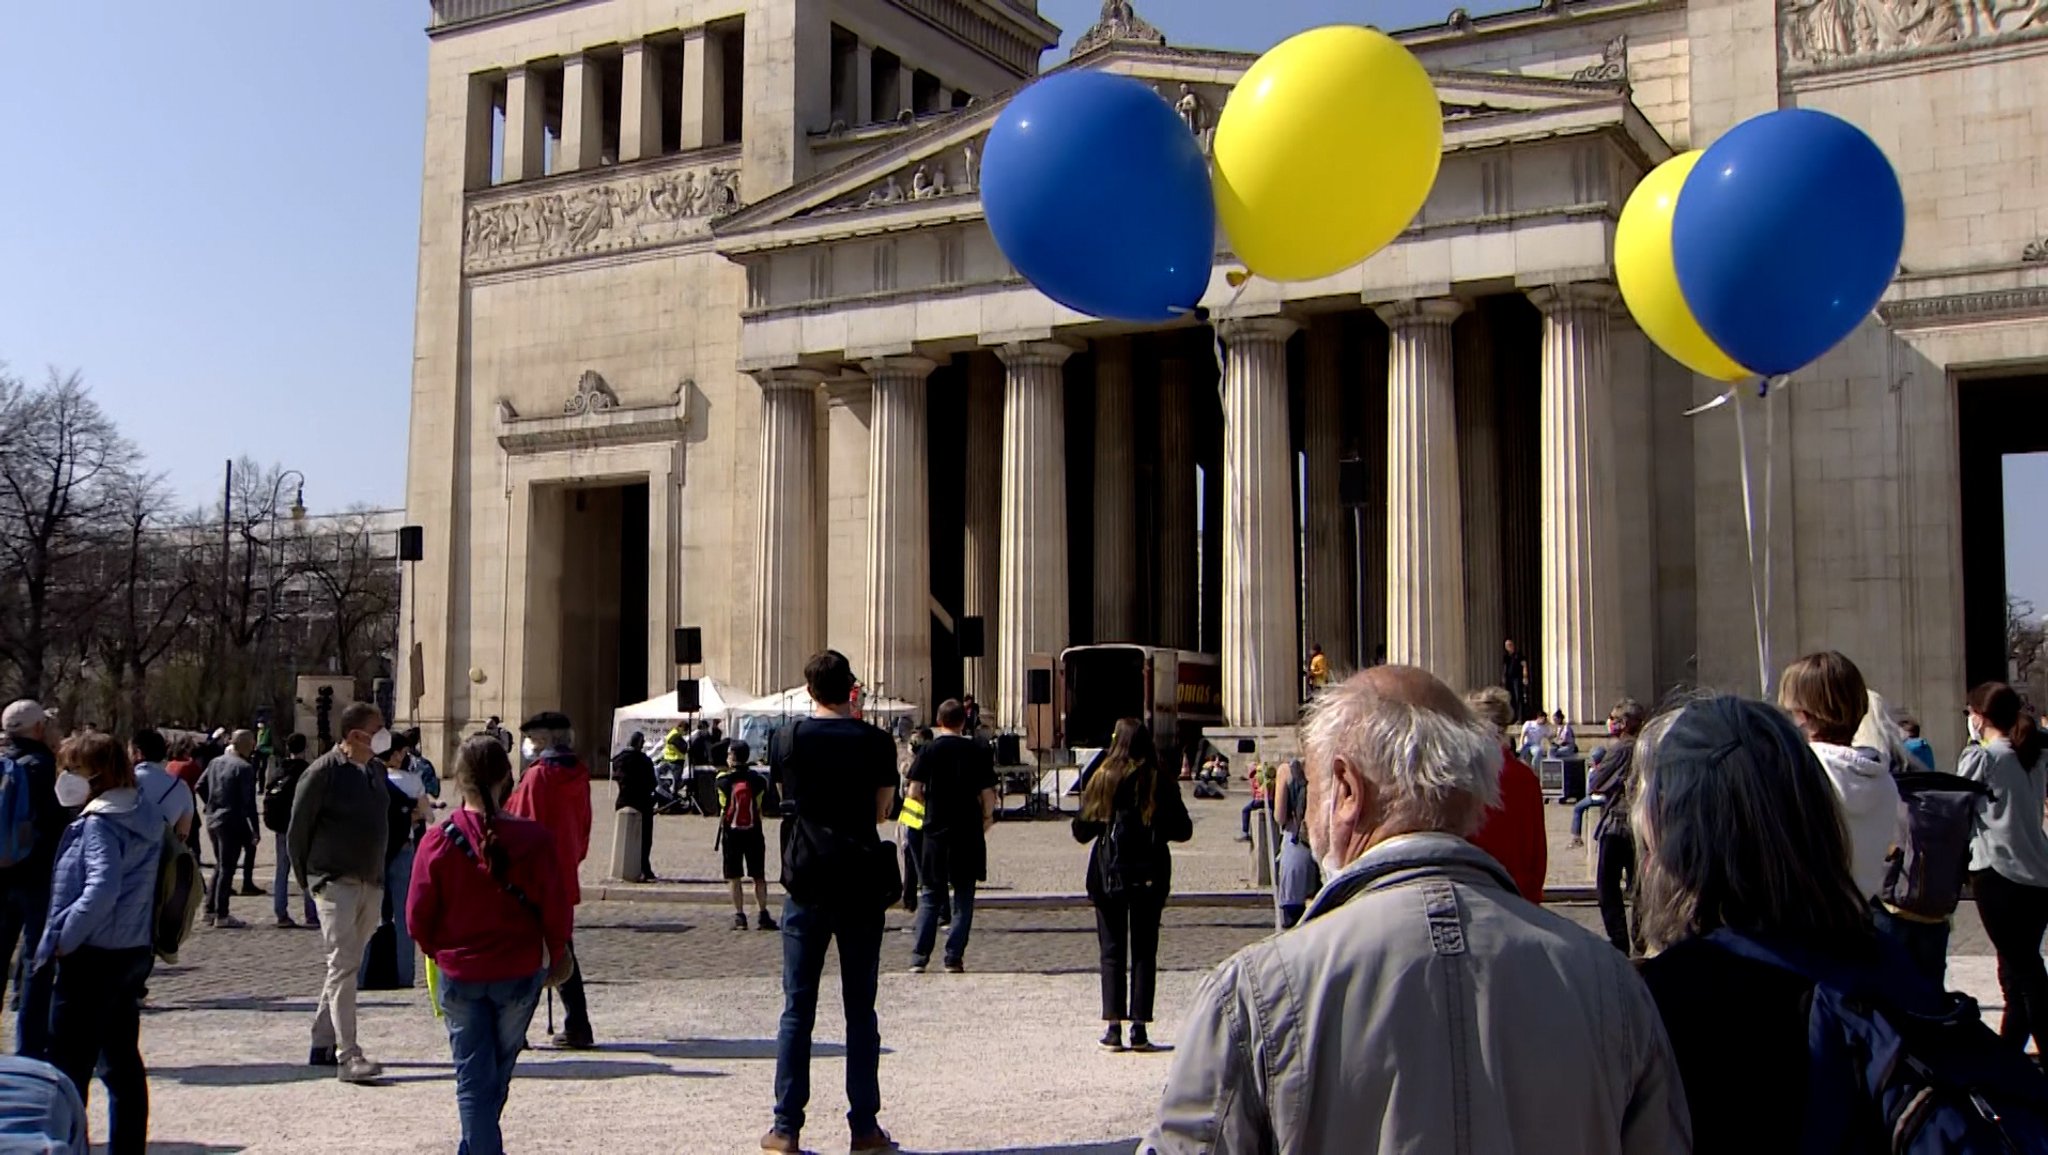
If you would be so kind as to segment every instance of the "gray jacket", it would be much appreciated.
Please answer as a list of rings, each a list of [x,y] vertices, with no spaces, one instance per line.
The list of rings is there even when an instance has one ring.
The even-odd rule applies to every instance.
[[[1485,853],[1453,835],[1400,836],[1378,845],[1326,886],[1297,928],[1240,951],[1203,982],[1177,1044],[1156,1130],[1139,1149],[1147,1155],[1223,1152],[1232,1155],[1360,1155],[1378,1151],[1459,1155],[1669,1155],[1691,1150],[1689,1116],[1673,1054],[1650,995],[1623,955],[1582,928],[1517,897],[1504,870]]]
[[[257,798],[258,772],[252,764],[231,750],[213,759],[202,773],[197,793],[206,805],[206,827],[211,832],[232,830],[245,835],[255,830],[258,819]]]
[[[352,763],[340,747],[312,763],[300,777],[291,811],[287,835],[288,852],[296,879],[310,894],[334,879],[350,880],[381,887],[384,879],[385,849],[389,826],[386,775],[381,765],[372,770]]]

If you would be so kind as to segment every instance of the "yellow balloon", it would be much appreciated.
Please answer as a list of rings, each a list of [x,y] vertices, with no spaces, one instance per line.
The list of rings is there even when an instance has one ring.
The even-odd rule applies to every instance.
[[[1213,144],[1213,173],[1219,217],[1236,255],[1252,272],[1274,280],[1308,280],[1331,275],[1365,259],[1397,237],[1415,219],[1435,182],[1442,154],[1443,123],[1439,99],[1422,65],[1407,49],[1379,31],[1357,26],[1328,26],[1299,33],[1262,55],[1233,90],[1217,123]]]
[[[1699,325],[1683,295],[1673,258],[1672,223],[1677,201],[1685,181],[1702,154],[1699,149],[1677,155],[1658,166],[1640,182],[1623,208],[1615,234],[1615,271],[1620,291],[1640,329],[1667,354],[1694,372],[1721,381],[1733,381],[1754,375],[1723,352]]]

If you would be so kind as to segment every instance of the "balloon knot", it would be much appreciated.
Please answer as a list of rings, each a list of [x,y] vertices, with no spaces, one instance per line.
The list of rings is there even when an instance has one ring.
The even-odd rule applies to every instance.
[[[1207,307],[1198,305],[1192,310],[1192,314],[1195,320],[1199,323],[1207,323],[1210,318],[1210,313]]]

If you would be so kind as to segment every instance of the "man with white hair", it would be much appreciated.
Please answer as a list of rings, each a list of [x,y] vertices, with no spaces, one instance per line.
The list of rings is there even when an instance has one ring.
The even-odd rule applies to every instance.
[[[1500,738],[1435,677],[1411,666],[1369,668],[1321,696],[1303,728],[1307,775],[1307,832],[1329,880],[1297,928],[1240,951],[1205,981],[1182,1029],[1148,1155],[1282,1151],[1297,1154],[1415,1151],[1665,1155],[1690,1150],[1690,1122],[1673,1055],[1651,998],[1623,955],[1578,926],[1518,897],[1503,867],[1465,840],[1499,792]]]
[[[25,784],[30,827],[9,829],[0,841],[0,996],[4,996],[12,971],[17,940],[25,956],[32,956],[43,935],[51,898],[53,868],[58,845],[72,814],[56,797],[57,766],[49,741],[49,713],[33,699],[10,702],[0,714],[0,778],[14,790]],[[31,968],[18,994],[17,1053],[35,1058],[48,1058],[50,1013],[54,971]]]

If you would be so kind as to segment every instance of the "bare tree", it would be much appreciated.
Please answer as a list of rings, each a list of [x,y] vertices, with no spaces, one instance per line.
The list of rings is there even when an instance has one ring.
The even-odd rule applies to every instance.
[[[2007,630],[2010,683],[2038,708],[2048,707],[2048,624],[2029,600],[2007,595]]]
[[[169,523],[169,498],[158,476],[130,475],[118,485],[120,531],[107,547],[116,595],[113,610],[104,616],[96,647],[108,684],[108,706],[111,724],[125,728],[152,722],[148,701],[149,670],[181,641],[189,641],[189,626],[197,611],[201,561],[188,538]]]
[[[107,596],[103,585],[85,579],[74,565],[103,540],[110,516],[119,507],[118,490],[136,460],[136,452],[88,392],[78,372],[63,374],[52,368],[43,386],[30,388],[10,378],[0,388],[0,430],[6,431],[7,452],[0,455],[0,590],[20,612],[0,615],[0,653],[15,666],[24,696],[43,697],[52,688],[51,665],[67,646],[82,652],[87,635],[81,628]]]
[[[389,652],[395,644],[399,597],[399,577],[394,559],[376,550],[368,511],[359,507],[350,510],[336,530],[301,540],[302,556],[293,568],[306,577],[329,625],[320,648],[337,662],[340,669],[361,675],[364,659]]]

